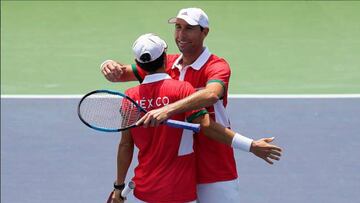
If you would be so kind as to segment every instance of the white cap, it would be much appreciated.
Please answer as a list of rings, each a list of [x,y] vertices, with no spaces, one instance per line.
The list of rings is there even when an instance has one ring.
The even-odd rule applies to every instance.
[[[167,46],[166,42],[156,35],[151,33],[141,35],[134,43],[132,48],[137,61],[141,63],[148,63],[153,61],[160,57],[163,53],[166,50]],[[150,59],[146,61],[142,61],[141,56],[146,53],[150,54]]]
[[[185,20],[189,25],[194,25],[192,26],[199,25],[202,27],[207,28],[209,27],[209,22],[208,17],[204,11],[202,9],[198,8],[184,8],[186,9],[181,9],[176,17],[174,17],[168,20],[169,23],[176,23],[176,20],[177,18]]]

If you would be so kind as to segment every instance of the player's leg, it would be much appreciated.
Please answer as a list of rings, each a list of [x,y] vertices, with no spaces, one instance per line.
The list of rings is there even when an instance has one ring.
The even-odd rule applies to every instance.
[[[201,203],[217,203],[221,202],[232,203],[238,203],[240,199],[239,188],[238,179],[234,179],[236,180],[218,182],[205,184],[198,184],[197,187],[198,202]]]

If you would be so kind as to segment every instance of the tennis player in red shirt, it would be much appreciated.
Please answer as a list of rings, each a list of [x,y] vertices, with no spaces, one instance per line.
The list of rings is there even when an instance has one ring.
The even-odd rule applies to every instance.
[[[227,104],[227,94],[230,75],[230,70],[229,66],[225,60],[209,52],[208,48],[204,47],[203,43],[209,31],[208,17],[201,9],[195,8],[181,9],[176,17],[168,21],[175,24],[175,40],[179,49],[182,54],[167,55],[165,71],[174,79],[190,82],[198,91],[190,96],[177,102],[169,104],[162,108],[151,111],[141,120],[145,125],[156,126],[166,119],[181,112],[186,112],[192,109],[198,109],[202,107],[206,107],[211,116],[216,122],[221,124],[226,127],[230,127],[228,118],[225,112],[225,108]],[[195,137],[195,147],[197,170],[198,196],[198,200],[203,203],[214,202],[237,202],[240,198],[238,194],[236,166],[232,148],[229,146],[215,141],[201,134]],[[237,133],[231,141],[230,145],[235,148],[239,148],[253,153],[257,156],[272,164],[272,160],[279,160],[280,152],[276,150],[268,150],[268,147],[275,147],[269,144],[274,138],[266,138],[254,141]],[[147,73],[135,65],[123,65],[112,60],[106,61],[102,64],[102,71],[106,78],[111,81],[126,81],[138,79],[141,83]]]
[[[134,194],[138,202],[190,202],[196,200],[196,175],[195,154],[193,150],[193,132],[177,128],[172,128],[165,125],[161,125],[157,127],[144,128],[140,127],[123,132],[119,147],[118,160],[118,171],[116,183],[122,183],[125,179],[126,173],[130,164],[133,150],[134,143],[139,150],[138,157],[138,164],[135,169],[135,175],[133,179],[136,185]],[[172,79],[169,75],[165,73],[164,63],[166,60],[166,43],[156,35],[150,34],[141,35],[134,43],[133,50],[136,57],[136,62],[140,68],[148,73],[140,85],[126,90],[125,94],[135,100],[147,111],[162,107],[193,94],[196,90],[188,83]],[[205,109],[178,114],[171,117],[172,119],[190,122],[200,116],[207,113]],[[113,202],[120,201],[119,191],[114,193]]]

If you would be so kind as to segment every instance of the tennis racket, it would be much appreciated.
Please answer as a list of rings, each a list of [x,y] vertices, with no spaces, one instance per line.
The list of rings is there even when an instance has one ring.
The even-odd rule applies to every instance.
[[[135,127],[139,127],[135,124],[147,111],[140,106],[132,99],[126,95],[118,92],[107,90],[95,90],[85,95],[80,101],[78,105],[78,115],[81,121],[86,125],[91,128],[99,131],[108,132],[117,132],[129,129]],[[177,128],[181,128],[191,130],[195,132],[200,132],[200,125],[181,121],[173,120],[169,119],[164,122],[166,125]]]
[[[126,197],[135,187],[135,182],[131,181],[127,184],[126,184],[124,189],[122,190],[121,195],[123,198],[127,198]]]

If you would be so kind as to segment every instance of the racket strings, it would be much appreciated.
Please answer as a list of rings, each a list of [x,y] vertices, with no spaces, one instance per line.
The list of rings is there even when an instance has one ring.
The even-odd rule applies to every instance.
[[[136,123],[136,122],[140,117],[140,112],[138,108],[129,100],[125,98],[118,95],[114,95],[105,93],[98,93],[87,96],[82,102],[80,109],[80,113],[83,119],[91,125],[102,128],[111,129],[121,129],[126,128]]]
[[[139,118],[140,114],[139,110],[132,102],[127,99],[123,99],[121,104],[120,113],[122,116],[121,128],[125,128],[130,126],[136,123]]]

